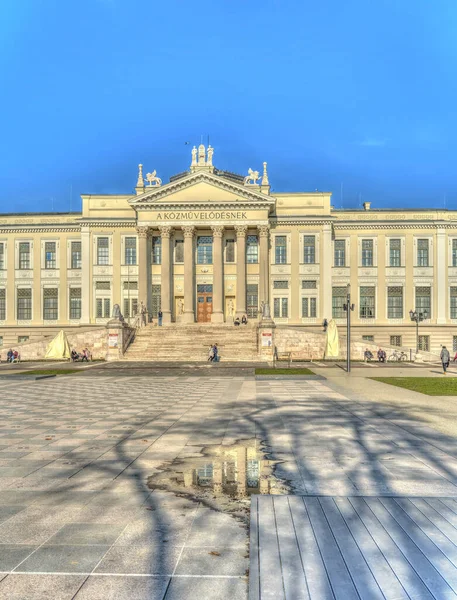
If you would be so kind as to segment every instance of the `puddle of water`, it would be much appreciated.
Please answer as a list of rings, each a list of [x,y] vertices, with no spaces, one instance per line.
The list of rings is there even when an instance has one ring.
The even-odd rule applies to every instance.
[[[286,482],[276,477],[274,473],[276,464],[280,462],[268,459],[258,440],[242,440],[234,445],[226,446],[217,445],[195,448],[196,452],[177,458],[168,466],[148,479],[148,487],[153,490],[165,490],[202,503],[215,510],[232,513],[236,517],[248,520],[250,501],[249,497],[253,494],[273,494],[277,495],[290,493],[290,488]],[[191,446],[186,449],[192,451]]]

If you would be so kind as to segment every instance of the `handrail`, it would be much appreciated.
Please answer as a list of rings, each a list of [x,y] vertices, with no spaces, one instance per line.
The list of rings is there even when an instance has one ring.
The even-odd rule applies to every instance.
[[[126,351],[133,340],[138,330],[141,326],[141,319],[142,315],[141,314],[137,314],[134,319],[134,321],[132,325],[129,324],[130,331],[129,331],[128,335],[125,340],[123,346],[123,353],[124,355]]]

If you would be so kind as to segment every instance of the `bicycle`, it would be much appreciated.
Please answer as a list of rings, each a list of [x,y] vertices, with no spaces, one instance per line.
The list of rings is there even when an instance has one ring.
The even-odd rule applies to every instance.
[[[388,361],[391,362],[397,361],[395,362],[406,361],[407,359],[407,355],[404,351],[398,352],[400,351],[393,351],[393,353],[388,357]]]

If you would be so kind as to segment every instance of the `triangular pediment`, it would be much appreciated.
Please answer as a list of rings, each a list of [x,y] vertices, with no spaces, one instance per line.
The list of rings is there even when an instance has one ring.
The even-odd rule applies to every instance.
[[[179,205],[191,205],[210,204],[214,205],[235,204],[242,204],[275,205],[275,199],[268,195],[261,193],[258,186],[245,186],[209,172],[198,172],[185,176],[160,187],[152,186],[143,193],[133,198],[129,201],[132,207],[140,210],[142,206],[150,208],[154,205],[162,206]]]

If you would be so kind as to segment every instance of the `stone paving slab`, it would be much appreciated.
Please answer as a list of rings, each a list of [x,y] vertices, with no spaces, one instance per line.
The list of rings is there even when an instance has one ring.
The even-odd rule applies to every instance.
[[[254,496],[252,500],[251,524],[250,600],[274,599],[279,600],[329,600],[344,599],[377,600],[420,599],[439,600],[457,597],[457,503],[454,499],[420,498],[346,497]]]

